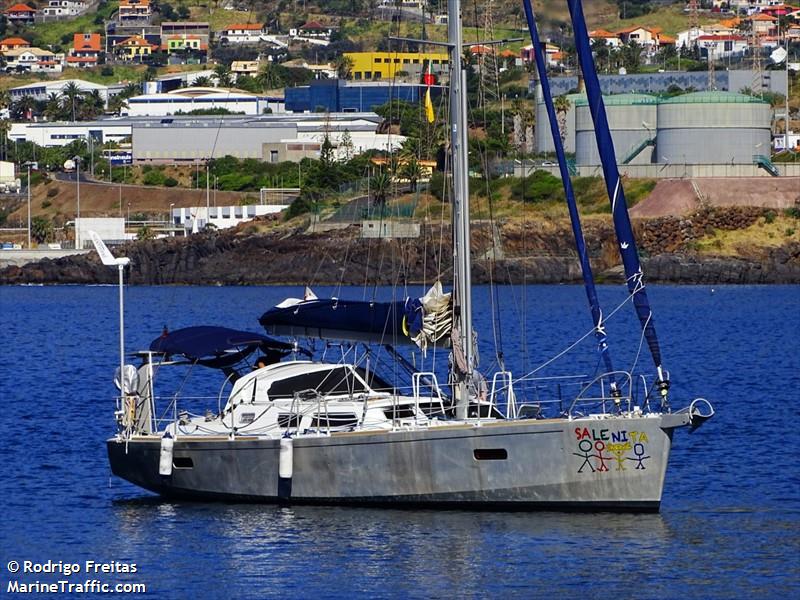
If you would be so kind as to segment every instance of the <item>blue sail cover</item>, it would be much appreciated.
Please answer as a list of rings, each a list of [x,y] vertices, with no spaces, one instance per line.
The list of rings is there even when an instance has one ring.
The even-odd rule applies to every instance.
[[[586,294],[589,302],[599,349],[603,358],[607,372],[614,372],[613,365],[608,350],[607,338],[603,322],[601,310],[586,246],[574,192],[569,173],[564,149],[559,130],[557,116],[551,93],[542,44],[539,35],[531,0],[523,0],[527,23],[534,48],[534,53],[551,131],[564,190],[581,267]]]
[[[287,353],[293,349],[293,345],[270,338],[261,334],[214,326],[193,326],[165,333],[151,342],[150,351],[170,355],[179,355],[213,368],[221,368],[233,365],[257,349],[265,353]]]
[[[592,53],[581,0],[567,0],[574,31],[577,52],[586,86],[588,101],[595,128],[595,134],[608,194],[611,201],[613,219],[628,287],[651,354],[656,367],[660,370],[662,363],[661,353],[643,280],[643,275],[634,238],[623,189],[617,166],[615,151]]]
[[[422,313],[420,300],[416,299],[385,303],[336,299],[313,299],[286,306],[277,306],[264,313],[258,321],[269,334],[296,337],[317,338],[331,340],[359,341],[383,344],[413,344],[411,337],[417,334],[422,327]]]

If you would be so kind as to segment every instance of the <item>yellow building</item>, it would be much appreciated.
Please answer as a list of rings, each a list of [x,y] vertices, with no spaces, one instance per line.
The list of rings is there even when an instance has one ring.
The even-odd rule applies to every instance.
[[[115,55],[123,60],[134,61],[141,60],[150,56],[153,50],[159,48],[149,43],[146,39],[138,35],[134,35],[116,44],[113,48]]]
[[[350,74],[350,79],[357,80],[372,80],[387,79],[395,77],[399,71],[413,77],[420,77],[428,62],[430,62],[431,72],[437,75],[446,72],[449,66],[449,61],[447,53],[421,53],[399,52],[354,52],[343,54],[352,60],[353,64]]]

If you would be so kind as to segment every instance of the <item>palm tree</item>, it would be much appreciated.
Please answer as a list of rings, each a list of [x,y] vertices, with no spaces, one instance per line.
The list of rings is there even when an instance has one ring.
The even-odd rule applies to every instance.
[[[211,87],[211,80],[206,76],[200,76],[194,79],[193,86],[196,87]]]
[[[391,179],[389,175],[386,171],[380,170],[370,178],[370,189],[372,197],[375,203],[380,206],[384,206],[391,186]]]
[[[0,156],[3,160],[7,160],[7,136],[10,129],[11,125],[10,121],[6,119],[0,119]]]
[[[34,216],[31,222],[31,236],[39,243],[46,242],[51,236],[53,232],[53,223],[49,218],[42,216]]]
[[[98,90],[93,90],[92,92],[83,95],[81,105],[80,115],[82,119],[92,119],[97,117],[103,113],[105,109],[105,101]]]
[[[554,107],[558,116],[558,124],[561,140],[563,145],[566,139],[567,133],[567,114],[571,107],[571,103],[566,95],[558,96],[554,101]]]
[[[70,82],[62,88],[62,96],[65,107],[71,110],[72,121],[76,121],[76,104],[79,104],[83,97],[83,94],[78,85],[74,82]]]
[[[280,67],[272,62],[267,62],[261,70],[257,78],[258,81],[264,90],[269,90],[283,87],[285,83]]]
[[[140,94],[142,87],[140,84],[130,82],[125,87],[118,95],[126,99],[136,95]]]
[[[400,175],[405,179],[409,180],[411,191],[414,192],[417,190],[417,183],[422,175],[422,169],[420,164],[416,157],[410,157],[403,162],[400,169]]]
[[[48,95],[44,111],[44,115],[47,119],[52,121],[61,120],[63,117],[63,110],[62,99],[59,93],[53,92]]]
[[[535,116],[534,112],[527,101],[521,98],[517,98],[512,101],[512,113],[514,116],[514,137],[513,142],[518,150],[524,152],[529,144],[525,144],[528,140],[524,139],[535,122]]]
[[[122,109],[126,107],[126,98],[120,93],[109,98],[108,105],[108,111],[115,114],[119,115],[121,113]]]
[[[351,73],[354,66],[354,62],[352,58],[343,54],[337,57],[334,64],[337,73],[337,77],[341,79],[348,79]]]
[[[217,82],[217,87],[230,87],[232,84],[232,78],[231,74],[230,69],[226,64],[220,64],[215,67],[214,71]]]
[[[26,95],[11,104],[10,113],[13,120],[31,120],[32,115],[36,106],[36,103],[33,97]]]

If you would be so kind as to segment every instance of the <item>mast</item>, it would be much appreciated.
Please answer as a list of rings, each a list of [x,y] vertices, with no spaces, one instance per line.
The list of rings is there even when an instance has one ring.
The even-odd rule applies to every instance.
[[[474,360],[472,336],[469,205],[466,77],[462,59],[463,47],[460,0],[448,0],[448,44],[450,48],[450,109],[451,127],[450,134],[453,170],[454,193],[453,200],[453,217],[454,247],[453,251],[456,303],[460,338],[452,342],[458,344],[465,360],[466,370],[459,379],[456,391],[456,418],[466,418],[469,401],[467,383],[472,379]]]

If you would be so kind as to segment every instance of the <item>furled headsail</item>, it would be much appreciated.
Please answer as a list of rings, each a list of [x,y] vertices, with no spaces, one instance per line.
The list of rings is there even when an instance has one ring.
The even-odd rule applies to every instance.
[[[554,144],[577,250],[581,267],[583,281],[593,320],[598,347],[603,359],[607,372],[613,372],[614,368],[608,351],[607,336],[584,236],[562,140],[559,134],[558,121],[547,74],[544,51],[539,35],[531,0],[523,0],[526,18],[534,50],[536,65]]]
[[[448,338],[452,325],[451,295],[442,292],[441,285],[437,283],[422,298],[408,298],[402,301],[390,302],[375,302],[339,299],[287,299],[263,314],[259,321],[269,334],[302,338],[313,338],[396,345],[401,344],[415,344],[424,349],[428,344],[444,342]]]
[[[582,6],[581,0],[567,0],[572,22],[577,52],[586,87],[588,102],[595,128],[596,141],[600,155],[607,192],[611,203],[613,220],[620,253],[626,277],[627,286],[632,299],[655,365],[659,372],[659,379],[663,380],[662,371],[662,358],[650,307],[643,280],[643,274],[629,216],[623,188],[618,169],[613,141],[610,131],[601,89],[595,66]]]

